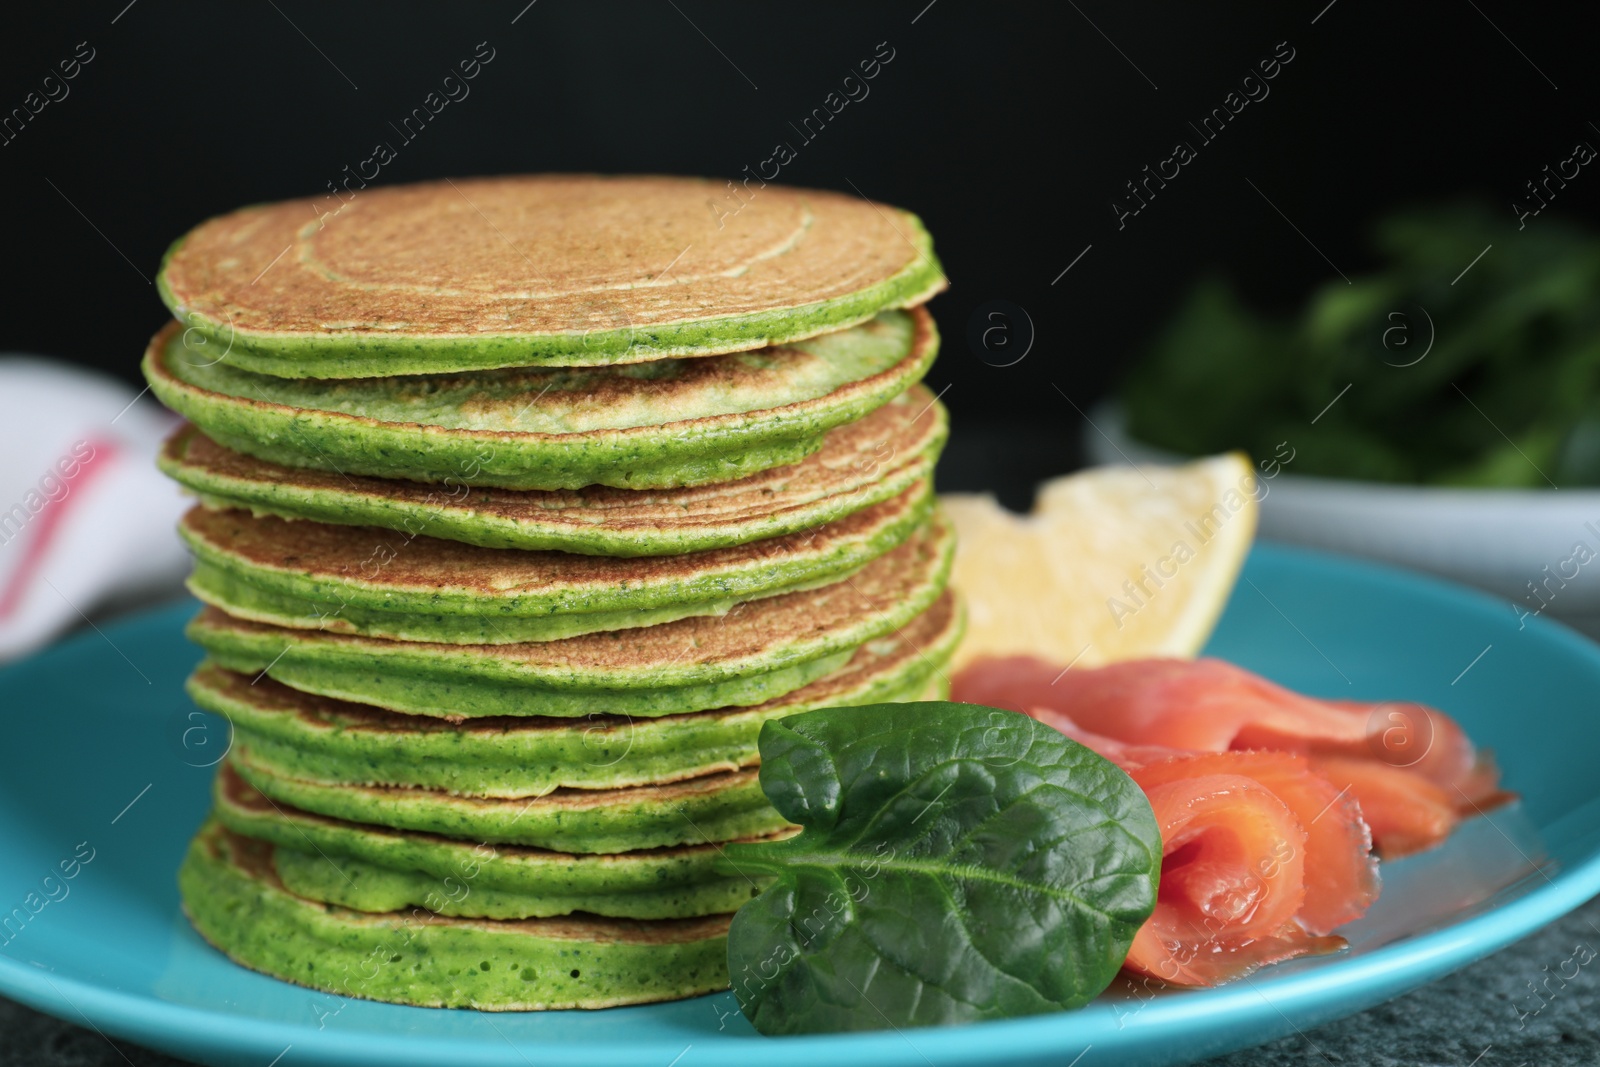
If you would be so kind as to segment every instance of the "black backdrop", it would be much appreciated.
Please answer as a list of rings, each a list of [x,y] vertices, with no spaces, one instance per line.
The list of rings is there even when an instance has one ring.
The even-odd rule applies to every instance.
[[[0,147],[6,242],[0,347],[70,357],[134,380],[141,346],[166,315],[149,280],[168,241],[202,218],[244,203],[323,191],[385,140],[399,149],[377,182],[542,169],[737,175],[787,141],[796,151],[780,181],[852,191],[912,208],[926,219],[954,285],[934,306],[947,340],[930,382],[945,393],[966,448],[951,478],[1049,473],[1073,462],[1079,408],[1108,391],[1189,279],[1204,268],[1226,271],[1260,302],[1290,303],[1311,286],[1369,263],[1362,230],[1376,211],[1467,191],[1508,211],[1522,184],[1567,156],[1578,139],[1598,145],[1593,18],[1493,0],[1409,7],[1350,0],[1215,5],[1007,4],[914,0],[875,4],[585,3],[551,0],[415,5],[246,0],[235,3],[100,0],[0,16],[0,115],[55,95]],[[1036,335],[1026,359],[998,368],[968,347],[968,321],[994,299],[1025,310]],[[392,128],[483,43],[493,56],[462,99],[450,104],[407,144]],[[864,58],[893,50],[869,88],[808,142],[794,129]],[[1210,144],[1190,129],[1264,60],[1292,55]],[[1138,214],[1119,220],[1113,201],[1134,207],[1124,183],[1160,166],[1180,138],[1198,151]],[[1593,220],[1600,208],[1600,176],[1586,171],[1561,191],[1557,209]],[[92,55],[71,80],[43,80],[76,54]]]

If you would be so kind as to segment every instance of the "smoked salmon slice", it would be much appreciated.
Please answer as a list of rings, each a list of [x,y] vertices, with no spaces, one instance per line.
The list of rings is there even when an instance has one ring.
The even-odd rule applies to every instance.
[[[954,678],[952,699],[1034,713],[1045,708],[1066,716],[1081,729],[1119,743],[1200,752],[1267,750],[1305,754],[1362,806],[1379,854],[1394,857],[1430,848],[1443,841],[1462,817],[1477,813],[1513,798],[1498,788],[1499,773],[1489,753],[1478,751],[1461,727],[1441,711],[1413,702],[1359,702],[1305,697],[1222,660],[1145,659],[1124,661],[1093,669],[1068,670],[1027,656],[977,660]]]
[[[1341,938],[1315,936],[1296,920],[1305,906],[1308,869],[1312,867],[1307,835],[1291,806],[1253,777],[1185,766],[1197,757],[1179,757],[1132,771],[1149,799],[1163,835],[1164,853],[1156,908],[1135,937],[1124,966],[1127,970],[1180,985],[1213,985],[1248,973],[1263,965],[1304,955],[1343,949]]]
[[[1359,798],[1362,814],[1370,827],[1374,839],[1382,842],[1382,856],[1392,859],[1431,848],[1449,836],[1459,821],[1458,810],[1446,790],[1425,777],[1369,760],[1346,757],[1325,756],[1312,759],[1311,767],[1329,783]]]
[[[1300,837],[1283,837],[1249,870],[1249,879],[1269,882],[1280,875],[1296,857],[1303,859],[1306,882],[1300,905],[1292,917],[1309,934],[1322,935],[1363,915],[1379,894],[1379,879],[1368,827],[1355,801],[1326,779],[1313,772],[1306,757],[1289,753],[1250,751],[1179,756],[1129,772],[1146,791],[1176,783],[1200,783],[1227,776],[1246,777],[1271,793],[1292,815]]]
[[[1343,949],[1344,941],[1328,934],[1337,927],[1362,915],[1379,894],[1380,884],[1368,828],[1354,799],[1314,771],[1305,755],[1263,751],[1192,753],[1159,745],[1136,744],[1089,733],[1059,711],[1034,707],[1031,714],[1123,768],[1147,794],[1162,834],[1164,857],[1155,912],[1137,934],[1125,964],[1127,970],[1177,985],[1211,985],[1247,974],[1265,964]]]
[[[1447,838],[1461,818],[1512,798],[1499,788],[1499,773],[1488,753],[1478,751],[1459,724],[1439,710],[1412,702],[1362,702],[1308,698],[1221,660],[1145,659],[1074,671],[1027,656],[977,660],[956,673],[951,699],[1020,711],[1052,726],[1122,767],[1146,793],[1162,833],[1164,854],[1156,909],[1135,937],[1125,969],[1178,985],[1211,985],[1250,973],[1261,965],[1340,949],[1346,943],[1332,931],[1364,914],[1381,891],[1375,851],[1389,859],[1430,848]]]

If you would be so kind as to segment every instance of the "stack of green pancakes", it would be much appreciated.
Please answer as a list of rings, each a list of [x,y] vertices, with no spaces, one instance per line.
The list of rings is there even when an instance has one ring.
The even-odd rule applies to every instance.
[[[941,696],[945,666],[961,633],[961,611],[946,588],[954,540],[933,499],[933,468],[948,429],[944,409],[921,381],[937,351],[937,331],[921,304],[945,285],[925,230],[910,213],[836,194],[746,184],[730,214],[724,184],[691,179],[550,176],[467,180],[361,190],[344,200],[257,205],[201,224],[168,251],[159,286],[177,319],[153,339],[143,366],[153,391],[189,422],[166,443],[161,467],[199,499],[180,527],[197,560],[189,587],[204,604],[188,633],[208,654],[188,683],[193,700],[232,724],[211,812],[179,872],[185,909],[200,934],[242,965],[345,997],[498,1010],[598,1007],[683,997],[726,987],[727,922],[763,885],[717,866],[723,843],[792,833],[758,787],[756,737],[764,721],[812,709]]]

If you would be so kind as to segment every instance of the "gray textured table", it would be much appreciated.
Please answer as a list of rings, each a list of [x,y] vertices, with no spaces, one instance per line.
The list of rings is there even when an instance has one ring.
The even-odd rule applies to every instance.
[[[1540,1004],[1529,992],[1529,983],[1541,983],[1581,946],[1600,954],[1600,899],[1517,944],[1458,973],[1365,1013],[1265,1046],[1208,1061],[1206,1067],[1276,1067],[1353,1064],[1394,1067],[1562,1067],[1600,1063],[1600,957],[1563,986],[1552,978],[1548,987],[1559,991],[1536,1014],[1522,1015]],[[92,1031],[0,999],[0,1067],[181,1067],[183,1062],[127,1043],[113,1043]],[[1098,1067],[1091,1052],[1078,1067]],[[280,1067],[295,1067],[288,1059]]]

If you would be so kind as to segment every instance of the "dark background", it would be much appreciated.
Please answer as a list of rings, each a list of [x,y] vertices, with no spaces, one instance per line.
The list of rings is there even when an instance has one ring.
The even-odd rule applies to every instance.
[[[7,234],[0,347],[65,356],[135,380],[141,347],[166,316],[150,281],[166,244],[202,218],[250,202],[314,193],[364,157],[455,65],[485,40],[496,54],[463,101],[449,105],[384,171],[379,182],[516,171],[676,172],[732,177],[786,139],[799,149],[781,180],[860,193],[916,210],[928,222],[953,285],[933,306],[946,334],[945,354],[929,380],[953,410],[958,432],[943,478],[948,487],[997,477],[1022,485],[1075,464],[1078,412],[1110,389],[1198,271],[1225,271],[1262,305],[1294,303],[1308,288],[1370,264],[1363,231],[1374,214],[1399,204],[1473,192],[1509,214],[1519,187],[1584,139],[1600,145],[1591,12],[1582,18],[1498,0],[1406,7],[1351,0],[1215,5],[995,5],[950,0],[772,6],[657,0],[635,4],[577,4],[574,0],[410,6],[255,0],[231,4],[112,0],[8,15],[0,44],[0,113],[18,105],[83,40],[96,52],[61,102],[49,104],[0,154]],[[1109,203],[1146,164],[1155,165],[1213,106],[1283,40],[1296,58],[1146,209],[1120,229]],[[990,367],[965,342],[973,311],[994,298],[1025,308],[1037,335],[1028,357],[1012,367]],[[882,42],[895,51],[864,100],[851,104],[809,145],[790,129]],[[1600,211],[1600,176],[1581,172],[1553,207],[1592,221]]]

